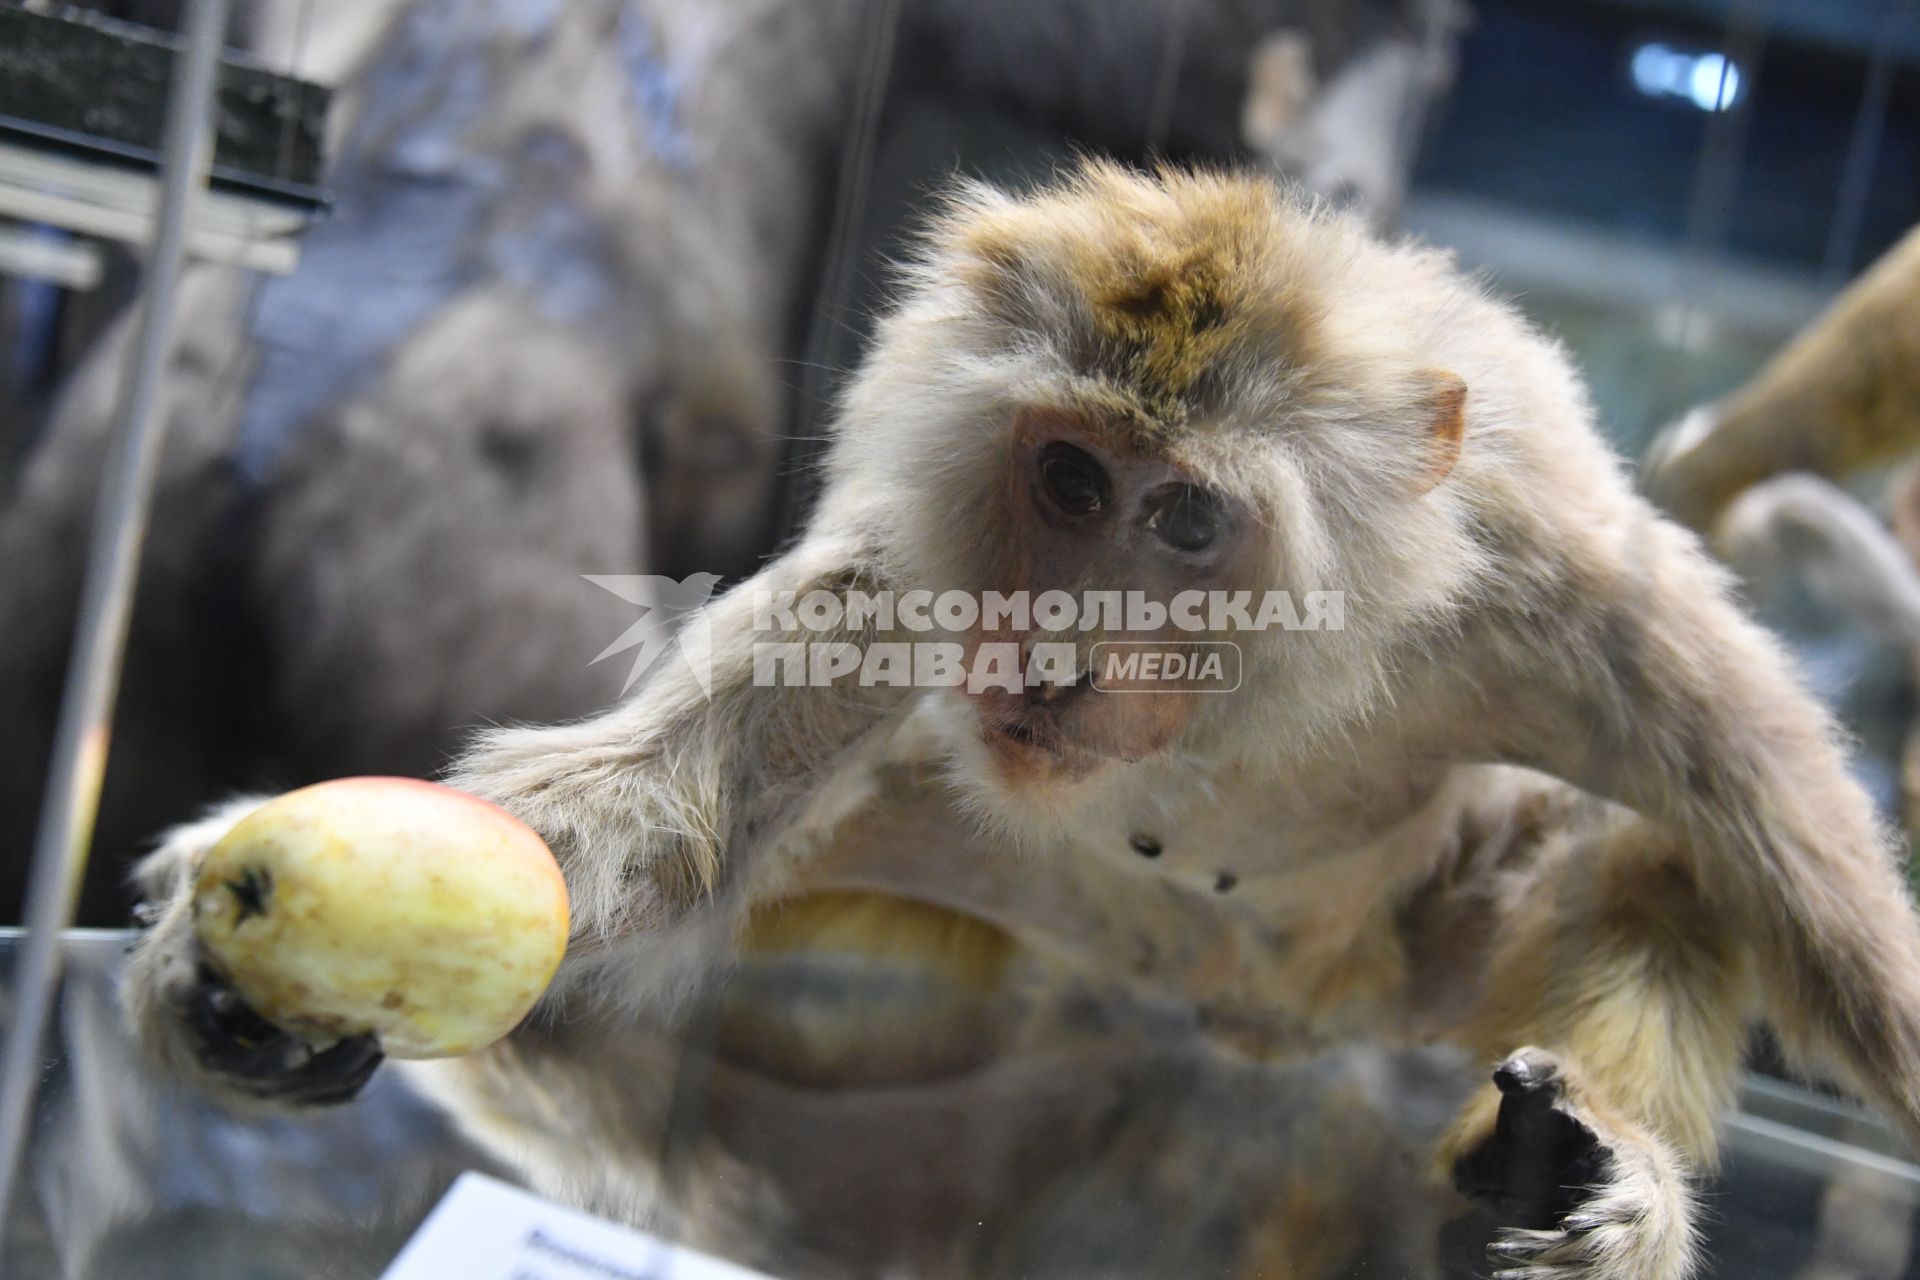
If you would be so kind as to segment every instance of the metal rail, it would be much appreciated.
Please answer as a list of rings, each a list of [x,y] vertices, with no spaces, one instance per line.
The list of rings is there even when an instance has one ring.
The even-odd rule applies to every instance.
[[[56,735],[26,904],[26,940],[0,1073],[0,1223],[9,1222],[41,1072],[44,1035],[59,977],[59,936],[72,919],[96,817],[151,495],[166,424],[154,411],[164,361],[170,349],[172,315],[194,197],[204,188],[211,150],[210,111],[230,0],[190,0],[185,23],[185,40],[169,89],[160,205],[137,326],[119,392],[116,423],[97,504],[74,645]]]

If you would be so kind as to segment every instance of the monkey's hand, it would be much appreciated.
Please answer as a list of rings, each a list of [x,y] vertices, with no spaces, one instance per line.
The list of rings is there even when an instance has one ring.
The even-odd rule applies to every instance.
[[[1505,1224],[1490,1249],[1498,1280],[1681,1280],[1694,1269],[1693,1197],[1678,1156],[1654,1137],[1603,1115],[1589,1103],[1572,1070],[1543,1050],[1525,1047],[1511,1056],[1494,1074],[1494,1089],[1471,1105],[1444,1149],[1455,1185]]]
[[[232,800],[198,822],[176,828],[134,872],[142,901],[137,911],[145,931],[136,944],[122,980],[122,1000],[136,1041],[161,1069],[233,1104],[302,1107],[343,1103],[359,1094],[383,1059],[377,1040],[362,1035],[317,1048],[269,1023],[248,1007],[202,957],[192,924],[192,889],[198,866],[208,850],[240,819],[262,802],[260,797]]]

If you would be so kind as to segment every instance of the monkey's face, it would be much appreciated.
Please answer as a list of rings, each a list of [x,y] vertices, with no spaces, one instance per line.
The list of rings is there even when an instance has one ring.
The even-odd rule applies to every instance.
[[[975,652],[986,643],[1017,650],[1023,687],[988,686],[970,695],[996,768],[1005,781],[1060,780],[1089,774],[1105,764],[1142,759],[1167,749],[1188,728],[1200,698],[1223,687],[1236,673],[1185,674],[1193,656],[1222,648],[1207,629],[1206,593],[1229,592],[1251,578],[1255,520],[1243,504],[1176,460],[1074,413],[1035,410],[1018,416],[1009,446],[998,501],[1003,507],[988,589],[1029,601],[1028,619],[984,617],[968,639]],[[1071,646],[1072,670],[1035,668],[1036,646],[1045,644],[1059,657]],[[1071,601],[1071,621],[1056,615],[1048,602]]]
[[[1032,607],[1024,624],[986,615],[969,635],[966,741],[955,774],[1001,792],[982,808],[1068,813],[1119,781],[1121,764],[1154,756],[1218,762],[1313,749],[1371,713],[1404,650],[1414,654],[1481,564],[1463,486],[1450,480],[1464,440],[1467,384],[1446,365],[1453,318],[1471,299],[1432,288],[1439,265],[1422,251],[1376,246],[1349,220],[1297,205],[1273,186],[1216,175],[1162,174],[1151,182],[1094,162],[1073,183],[1030,199],[975,188],[955,200],[848,394],[832,458],[828,528],[856,527],[884,551],[884,573],[905,588],[1023,595]],[[1000,674],[1011,651],[1019,680],[974,680],[987,644]],[[1238,671],[1180,664],[1213,645]],[[1038,606],[1050,591],[1078,606],[1070,624]],[[1183,593],[1200,593],[1202,622],[1174,615]],[[1339,600],[1339,618],[1321,625],[1310,615],[1318,598]],[[1250,597],[1256,617],[1212,608],[1220,598]],[[1119,612],[1090,618],[1089,599],[1108,600]],[[1010,791],[1043,804],[1008,805]],[[1066,680],[1050,668],[1068,653]],[[1275,601],[1293,616],[1269,620]]]

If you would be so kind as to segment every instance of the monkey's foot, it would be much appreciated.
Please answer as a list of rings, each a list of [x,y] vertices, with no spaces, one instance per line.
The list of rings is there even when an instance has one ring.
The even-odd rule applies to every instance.
[[[1530,1047],[1514,1053],[1493,1075],[1500,1099],[1491,1133],[1453,1163],[1454,1184],[1507,1225],[1489,1249],[1497,1280],[1680,1280],[1692,1271],[1694,1256],[1691,1192],[1676,1157],[1655,1139],[1603,1122],[1584,1102],[1570,1075],[1550,1053]]]

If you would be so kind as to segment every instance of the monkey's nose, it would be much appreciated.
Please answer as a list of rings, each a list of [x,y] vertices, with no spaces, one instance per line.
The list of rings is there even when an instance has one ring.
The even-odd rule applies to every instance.
[[[1026,687],[1024,701],[1029,707],[1058,707],[1078,696],[1088,687],[1085,679],[1077,675],[1072,683],[1061,683],[1046,681]]]

